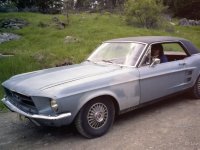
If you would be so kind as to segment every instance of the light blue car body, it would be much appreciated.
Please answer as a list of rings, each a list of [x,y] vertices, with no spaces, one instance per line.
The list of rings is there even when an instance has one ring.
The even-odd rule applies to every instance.
[[[138,37],[134,38],[117,39],[106,42],[141,42],[145,44],[145,48],[141,52],[141,54],[135,66],[126,66],[108,63],[97,63],[89,61],[86,61],[80,64],[53,68],[31,72],[14,76],[2,84],[5,90],[6,95],[2,101],[9,109],[25,116],[38,125],[58,126],[71,124],[82,107],[89,101],[95,98],[103,96],[112,98],[113,102],[114,102],[117,114],[118,114],[160,98],[189,89],[195,84],[196,80],[200,74],[200,56],[196,48],[186,40],[178,38],[168,37]],[[180,42],[184,47],[188,54],[186,58],[179,60],[161,64],[157,64],[153,66],[141,66],[141,62],[152,43],[158,43],[161,42]],[[50,106],[50,99],[56,99],[58,106],[58,111],[54,112]],[[29,102],[25,105],[19,100],[24,96],[30,98],[33,106],[29,107]]]

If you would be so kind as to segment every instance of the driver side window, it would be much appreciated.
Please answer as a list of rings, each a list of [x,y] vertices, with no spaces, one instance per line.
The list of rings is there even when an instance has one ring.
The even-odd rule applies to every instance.
[[[181,45],[180,43],[176,42],[172,43],[158,43],[150,45],[150,46],[147,51],[143,58],[140,66],[144,66],[151,65],[153,61],[155,58],[160,59],[160,63],[165,63],[173,61],[181,60],[187,57],[188,56],[184,49]]]

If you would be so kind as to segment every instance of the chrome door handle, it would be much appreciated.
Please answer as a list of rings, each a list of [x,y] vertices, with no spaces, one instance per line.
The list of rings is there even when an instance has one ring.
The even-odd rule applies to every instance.
[[[182,66],[186,65],[185,61],[184,63],[179,63],[180,66]]]

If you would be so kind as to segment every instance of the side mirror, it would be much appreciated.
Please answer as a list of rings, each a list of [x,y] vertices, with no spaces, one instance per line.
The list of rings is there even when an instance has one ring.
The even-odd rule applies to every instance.
[[[160,59],[158,58],[154,58],[150,66],[150,67],[154,67],[155,65],[160,64]]]

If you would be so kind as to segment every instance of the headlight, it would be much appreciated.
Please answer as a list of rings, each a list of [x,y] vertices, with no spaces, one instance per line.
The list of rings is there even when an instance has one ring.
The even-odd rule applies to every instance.
[[[50,105],[53,111],[57,112],[58,110],[58,105],[56,101],[57,100],[52,99],[50,102]]]

